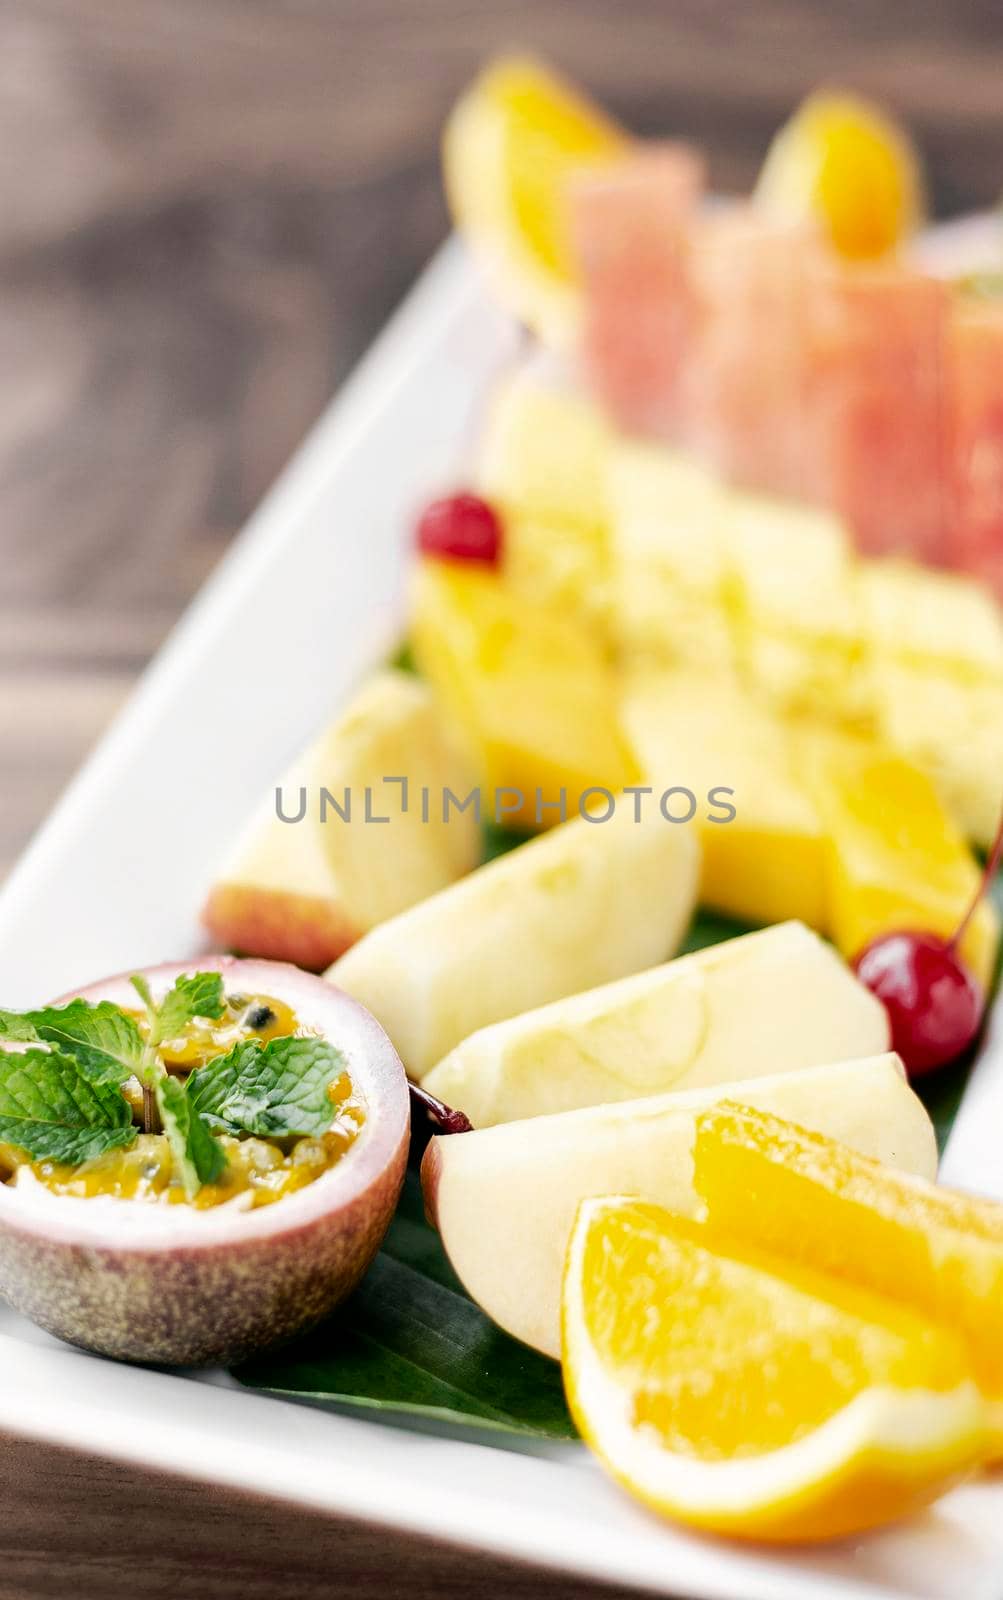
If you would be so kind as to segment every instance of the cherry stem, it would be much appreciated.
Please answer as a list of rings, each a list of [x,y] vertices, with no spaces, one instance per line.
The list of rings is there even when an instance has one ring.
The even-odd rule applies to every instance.
[[[949,951],[955,952],[963,937],[978,907],[994,878],[1003,858],[1003,813],[1000,820],[992,847],[986,861],[981,879],[971,902],[947,947]]]
[[[455,1134],[473,1131],[472,1124],[462,1111],[451,1108],[442,1101],[417,1085],[409,1083],[409,1091],[413,1104],[425,1111],[440,1133],[447,1134]]]

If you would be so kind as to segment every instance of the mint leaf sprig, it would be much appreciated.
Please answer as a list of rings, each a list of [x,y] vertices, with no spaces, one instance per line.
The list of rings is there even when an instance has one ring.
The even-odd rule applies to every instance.
[[[43,1008],[23,1013],[0,1011],[0,1041],[48,1043],[76,1061],[82,1072],[92,1083],[121,1085],[130,1077],[136,1075],[144,1054],[144,1042],[135,1020],[110,1001],[92,1002],[76,998],[64,1006]]]
[[[216,1182],[227,1165],[225,1151],[195,1107],[182,1084],[175,1078],[165,1073],[156,1084],[156,1101],[163,1130],[169,1142],[173,1162],[189,1200],[194,1198],[203,1184]]]
[[[147,979],[141,975],[133,975],[130,981],[142,1000],[149,1017],[148,1045],[155,1049],[165,1041],[179,1036],[190,1021],[199,1018],[216,1020],[222,1015],[226,1003],[221,973],[196,972],[179,976],[159,1004],[154,1003]]]
[[[218,1134],[281,1138],[318,1136],[331,1127],[334,1112],[329,1088],[348,1066],[343,1052],[319,1037],[284,1036],[270,1040],[247,1039],[193,1071],[185,1084],[169,1074],[159,1052],[164,1042],[182,1034],[189,1020],[220,1018],[227,1004],[221,974],[198,972],[181,976],[158,1004],[142,974],[130,979],[147,1012],[146,1037],[134,1018],[111,1001],[72,1000],[67,1005],[20,1013],[0,1010],[0,1137],[33,1158],[75,1165],[134,1142],[138,1132],[121,1088],[133,1076],[143,1088],[145,1131],[150,1132],[158,1121],[170,1144],[174,1166],[189,1199],[222,1174],[227,1159]],[[3,1050],[4,1042],[28,1048]]]
[[[76,1061],[90,1082],[121,1085],[134,1075],[152,1093],[156,1078],[160,1077],[158,1051],[162,1043],[181,1034],[188,1022],[197,1017],[218,1020],[226,1006],[222,977],[219,973],[198,972],[180,976],[158,1005],[154,1003],[147,979],[137,974],[130,979],[143,1001],[149,1019],[146,1040],[134,1018],[112,1001],[91,1002],[79,997],[62,1006],[45,1007],[22,1013],[0,1010],[0,1041],[49,1043]]]
[[[79,1164],[116,1148],[127,1148],[137,1137],[129,1106],[116,1085],[89,1080],[74,1058],[51,1048],[30,1046],[22,1052],[0,1051],[0,1138],[24,1150],[34,1159]]]
[[[263,1043],[252,1038],[239,1042],[230,1051],[192,1072],[185,1089],[194,1108],[212,1130],[233,1134],[242,1132],[264,1138],[318,1136],[330,1128],[334,1114],[329,1087],[347,1066],[342,1052],[321,1038],[286,1036]]]
[[[143,1002],[149,1022],[142,1057],[135,1071],[143,1091],[144,1129],[148,1133],[153,1130],[157,1116],[169,1142],[175,1166],[189,1200],[194,1199],[202,1185],[218,1178],[227,1165],[224,1149],[187,1102],[183,1087],[170,1077],[159,1053],[160,1044],[181,1034],[188,1022],[198,1017],[215,1020],[223,1014],[225,999],[222,976],[218,973],[199,972],[179,976],[159,1004],[154,1001],[146,976],[133,975],[130,981]]]
[[[183,1086],[171,1079],[158,1051],[163,1042],[179,1035],[193,1018],[219,1019],[226,1005],[221,974],[197,972],[180,976],[159,1003],[155,1003],[146,978],[136,974],[131,980],[147,1011],[146,1039],[134,1018],[111,1001],[90,1002],[80,997],[60,1007],[48,1007],[22,1013],[0,1011],[0,1040],[48,1048],[0,1052],[0,1136],[38,1160],[51,1159],[73,1165],[134,1142],[138,1134],[120,1087],[134,1076],[143,1090],[144,1130],[151,1133],[159,1117],[188,1198],[194,1198],[202,1184],[218,1177],[226,1166],[225,1151],[198,1114],[185,1106]]]

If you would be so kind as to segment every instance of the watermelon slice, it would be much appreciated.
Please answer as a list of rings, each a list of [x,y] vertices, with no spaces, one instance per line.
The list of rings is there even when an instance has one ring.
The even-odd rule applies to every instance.
[[[771,222],[750,206],[738,205],[702,216],[691,228],[690,281],[694,310],[691,354],[683,396],[687,411],[682,426],[686,442],[725,478],[746,486],[794,496],[802,495],[805,487],[803,412],[801,403],[805,338],[806,282],[809,265],[822,248],[812,226]]]
[[[804,399],[810,496],[838,511],[852,528],[859,548],[868,554],[907,554],[932,564],[945,564],[949,557],[944,404],[945,340],[950,293],[946,284],[905,266],[853,267],[830,260],[810,266]]]
[[[952,505],[952,563],[986,580],[1003,600],[1003,299],[958,295],[950,317],[948,339],[949,404],[949,438]]]
[[[703,190],[703,159],[687,145],[667,143],[647,146],[609,170],[584,175],[574,182],[572,197],[573,222],[585,292],[584,365],[595,394],[622,429],[672,440],[678,434],[682,404],[680,390],[692,320],[686,266],[688,229]]]

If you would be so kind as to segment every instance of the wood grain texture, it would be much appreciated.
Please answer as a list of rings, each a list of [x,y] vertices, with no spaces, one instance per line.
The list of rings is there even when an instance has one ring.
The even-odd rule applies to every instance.
[[[0,0],[0,878],[187,601],[446,230],[437,174],[437,132],[450,101],[484,58],[504,46],[530,47],[563,64],[641,133],[689,134],[707,145],[715,184],[736,189],[750,183],[770,134],[796,98],[822,78],[883,96],[916,130],[928,162],[934,203],[942,213],[995,201],[1003,182],[1003,13],[993,0],[645,0],[260,0]],[[146,1596],[202,1592],[210,1597],[365,1594],[583,1594],[583,1589],[375,1533],[8,1442],[0,1457],[0,1596],[134,1596],[140,1555]]]
[[[188,1600],[342,1600],[461,1600],[519,1596],[531,1600],[627,1600],[627,1591],[553,1575],[424,1540],[396,1537],[377,1527],[327,1517],[281,1503],[96,1460],[0,1435],[0,1600]]]

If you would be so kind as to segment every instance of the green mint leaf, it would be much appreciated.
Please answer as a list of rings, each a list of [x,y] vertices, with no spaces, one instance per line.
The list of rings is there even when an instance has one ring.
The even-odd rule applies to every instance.
[[[24,1151],[32,1160],[50,1160],[75,1165],[115,1149],[130,1146],[137,1135],[127,1103],[114,1084],[93,1082],[74,1058],[51,1048],[40,1048],[17,1051],[0,1051],[0,1138]]]
[[[149,985],[145,977],[140,974],[135,974],[130,977],[130,982],[142,1000],[152,1020],[156,1013],[156,1008]]]
[[[254,1039],[240,1042],[228,1052],[193,1072],[188,1081],[187,1093],[210,1127],[220,1131],[270,1137],[319,1135],[331,1127],[335,1110],[327,1090],[347,1066],[343,1053],[322,1039],[286,1036],[264,1044]]]
[[[169,1075],[157,1080],[155,1094],[163,1128],[169,1142],[175,1167],[181,1178],[187,1197],[192,1200],[203,1184],[212,1182],[219,1177],[227,1164],[224,1150],[188,1097],[182,1084]]]
[[[78,997],[62,1007],[41,1008],[13,1018],[14,1024],[20,1023],[28,1032],[5,1032],[5,1022],[13,1014],[0,1012],[0,1038],[44,1041],[56,1046],[62,1054],[73,1057],[92,1082],[120,1085],[137,1072],[143,1056],[143,1041],[135,1021],[109,1000],[93,1004]]]
[[[212,1019],[219,1018],[224,1010],[225,1002],[222,975],[212,972],[196,972],[180,976],[156,1009],[156,1042],[173,1039],[182,1034],[188,1022],[197,1017]]]
[[[0,1040],[15,1042],[37,1042],[39,1037],[31,1018],[32,1013],[19,1013],[0,1009]]]

